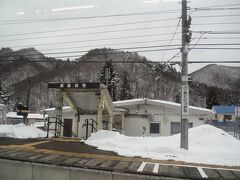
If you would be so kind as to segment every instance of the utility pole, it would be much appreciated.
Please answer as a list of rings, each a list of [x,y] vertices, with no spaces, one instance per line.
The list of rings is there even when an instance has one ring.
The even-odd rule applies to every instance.
[[[31,84],[31,80],[28,76],[27,80],[28,79],[27,95],[26,100],[26,105],[29,110],[29,102],[30,94]],[[29,124],[28,117],[27,119],[28,114],[26,112],[23,116],[23,123],[27,125]]]
[[[188,76],[188,45],[190,41],[191,37],[191,33],[189,29],[191,22],[191,17],[187,18],[187,8],[188,10],[187,4],[187,0],[182,0],[182,47],[181,52],[182,50],[182,73],[181,92],[181,140],[180,147],[186,149],[187,151],[188,147],[188,127],[189,107],[189,95]]]

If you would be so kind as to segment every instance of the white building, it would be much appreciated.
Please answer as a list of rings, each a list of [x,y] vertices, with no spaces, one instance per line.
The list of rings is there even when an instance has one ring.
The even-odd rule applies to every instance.
[[[133,136],[140,136],[144,134],[147,136],[167,136],[178,133],[180,132],[181,112],[181,105],[177,103],[159,100],[152,100],[144,98],[145,99],[137,99],[122,101],[114,102],[115,107],[127,109],[128,110],[125,116],[125,127],[124,131],[126,135]],[[212,111],[207,109],[190,106],[189,109],[189,128],[201,125],[206,121],[212,117],[213,113]]]
[[[23,123],[23,116],[21,115],[17,115],[17,112],[8,112],[6,115],[6,124],[14,124]],[[44,116],[42,114],[36,113],[28,113],[27,120],[28,118],[29,125],[33,125],[36,122],[44,122]]]
[[[6,120],[7,106],[3,104],[0,104],[0,124],[6,124]]]
[[[124,119],[119,115],[114,115],[113,128],[117,131],[122,132],[126,135],[133,136],[142,136],[143,134],[146,136],[168,136],[180,132],[180,121],[181,105],[176,103],[158,100],[152,100],[143,98],[145,99],[137,99],[122,101],[113,102],[115,108],[124,113]],[[97,115],[93,113],[92,115],[77,114],[71,107],[63,107],[62,115],[62,119],[64,126],[61,130],[61,136],[71,136],[71,132],[75,133],[80,138],[86,137],[86,123],[86,119],[88,119],[90,124],[92,123],[92,120],[96,121]],[[189,106],[190,113],[189,118],[189,127],[193,127],[201,125],[206,121],[212,117],[213,111],[203,108]],[[45,109],[46,114],[50,117],[56,117],[57,112],[54,107],[49,109]],[[107,129],[109,121],[109,115],[105,114],[103,117],[103,129]],[[88,134],[90,134],[92,130],[90,125],[88,129]],[[51,120],[54,121],[54,118]]]

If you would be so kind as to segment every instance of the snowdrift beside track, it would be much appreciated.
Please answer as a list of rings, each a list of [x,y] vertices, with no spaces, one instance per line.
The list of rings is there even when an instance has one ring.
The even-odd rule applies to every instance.
[[[162,160],[172,160],[188,162],[194,163],[211,164],[217,165],[236,166],[240,166],[240,141],[236,139],[227,133],[222,130],[210,125],[202,125],[197,127],[189,129],[189,151],[180,148],[180,134],[173,135],[168,137],[131,137],[123,135],[117,132],[114,132],[102,130],[92,134],[92,135],[89,139],[85,141],[86,144],[94,146],[102,150],[114,151],[120,155],[132,157],[136,156],[140,156],[144,158],[148,158]]]

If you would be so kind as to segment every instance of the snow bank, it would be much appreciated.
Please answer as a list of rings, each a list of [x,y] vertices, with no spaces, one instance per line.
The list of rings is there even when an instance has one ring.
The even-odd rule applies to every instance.
[[[47,135],[47,133],[35,127],[27,126],[21,123],[22,124],[10,125],[0,125],[0,137],[5,137],[20,138],[24,138],[22,139],[29,138],[39,138],[46,137]]]
[[[120,134],[117,132],[106,131],[102,130],[95,133],[87,140],[85,142],[86,144],[94,146],[102,150],[107,150],[116,152],[120,155],[133,157],[134,156],[140,156],[145,158],[149,158],[161,160],[172,160],[197,163],[233,166],[240,166],[240,142],[222,130],[209,125],[204,125],[189,129],[189,151],[180,148],[180,134],[175,135],[167,137],[130,137]]]

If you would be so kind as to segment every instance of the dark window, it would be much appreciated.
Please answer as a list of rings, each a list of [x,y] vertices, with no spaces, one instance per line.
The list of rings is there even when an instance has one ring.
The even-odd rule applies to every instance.
[[[160,123],[150,123],[150,133],[153,134],[160,134]]]
[[[224,120],[232,120],[232,115],[224,115]]]
[[[180,133],[181,129],[180,124],[180,122],[171,122],[171,135],[174,134]],[[192,128],[193,127],[193,123],[188,123],[188,128]]]

